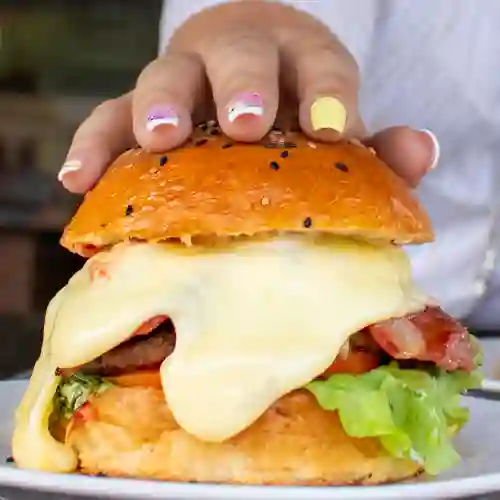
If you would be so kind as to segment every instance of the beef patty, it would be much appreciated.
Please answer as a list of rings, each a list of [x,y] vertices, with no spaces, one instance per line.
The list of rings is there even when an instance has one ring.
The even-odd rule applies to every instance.
[[[93,375],[106,376],[114,376],[126,373],[130,373],[140,369],[144,369],[156,367],[160,364],[173,352],[175,345],[175,332],[171,320],[167,320],[152,331],[149,335],[143,335],[135,336],[92,361],[76,367],[59,370],[62,376],[69,376],[77,372]]]

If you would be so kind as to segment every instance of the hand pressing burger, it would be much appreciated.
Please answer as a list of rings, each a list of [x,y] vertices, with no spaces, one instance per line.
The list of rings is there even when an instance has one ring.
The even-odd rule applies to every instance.
[[[369,137],[360,116],[357,102],[360,79],[357,65],[350,53],[327,27],[313,17],[276,2],[228,2],[200,12],[193,16],[178,29],[161,55],[143,70],[133,91],[101,104],[78,129],[59,177],[65,187],[73,192],[84,192],[93,186],[112,161],[128,148],[138,145],[151,152],[164,152],[183,144],[193,131],[193,123],[217,119],[224,133],[232,140],[250,142],[262,139],[276,122],[287,128],[300,128],[310,138],[332,143],[342,138],[359,138],[375,149],[382,160],[413,186],[438,163],[439,147],[434,134],[401,126],[389,128]]]

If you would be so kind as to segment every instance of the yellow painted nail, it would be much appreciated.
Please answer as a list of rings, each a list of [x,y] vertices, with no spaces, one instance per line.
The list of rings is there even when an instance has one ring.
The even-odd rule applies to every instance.
[[[334,97],[322,97],[315,100],[311,107],[311,123],[314,131],[325,129],[332,129],[340,133],[344,131],[347,119],[347,112],[345,107],[341,101]]]

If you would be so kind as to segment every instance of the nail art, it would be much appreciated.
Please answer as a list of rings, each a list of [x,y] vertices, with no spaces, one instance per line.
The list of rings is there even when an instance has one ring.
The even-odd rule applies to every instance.
[[[440,157],[440,145],[439,140],[438,140],[436,135],[428,129],[420,129],[419,132],[427,134],[428,137],[432,140],[434,148],[433,149],[433,154],[431,162],[428,170],[432,170],[436,168],[438,164]]]
[[[231,102],[228,106],[228,119],[231,123],[240,117],[246,115],[263,116],[264,110],[263,101],[259,93],[243,92],[245,93],[238,94]]]
[[[179,117],[177,113],[174,109],[170,107],[164,108],[155,108],[148,114],[146,127],[148,131],[153,131],[159,126],[166,125],[170,126],[177,127],[179,123]]]
[[[77,160],[69,160],[64,163],[58,174],[58,180],[61,182],[66,174],[71,172],[75,172],[81,169],[82,165],[81,161]]]
[[[334,97],[322,97],[315,100],[311,107],[310,114],[311,122],[313,130],[316,131],[324,129],[331,129],[341,133],[344,131],[347,119],[347,112],[343,103],[338,99]]]

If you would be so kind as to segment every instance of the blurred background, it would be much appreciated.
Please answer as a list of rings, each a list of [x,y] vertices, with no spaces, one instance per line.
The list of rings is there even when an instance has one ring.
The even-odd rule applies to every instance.
[[[161,0],[88,0],[84,1],[28,0],[0,0],[0,335],[2,339],[0,351],[0,378],[30,368],[38,355],[45,308],[54,294],[82,264],[82,260],[59,247],[58,242],[62,228],[73,213],[79,198],[64,191],[56,179],[74,131],[96,104],[109,97],[114,97],[133,87],[136,77],[144,65],[156,56]]]

